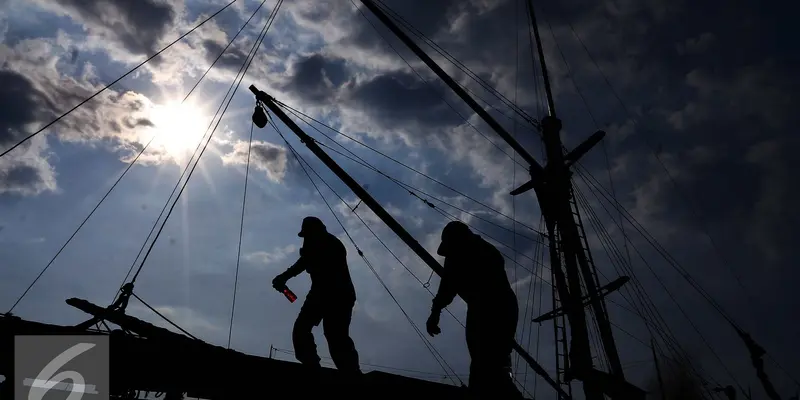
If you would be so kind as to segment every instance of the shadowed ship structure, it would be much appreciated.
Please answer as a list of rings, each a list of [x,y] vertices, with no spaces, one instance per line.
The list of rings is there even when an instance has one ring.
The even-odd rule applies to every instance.
[[[602,240],[605,233],[589,203],[574,181],[578,178],[598,190],[591,193],[600,200],[608,194],[581,165],[582,157],[603,141],[606,132],[598,130],[570,150],[561,141],[562,122],[557,116],[532,0],[522,0],[530,33],[531,54],[544,87],[545,115],[537,119],[512,103],[380,0],[362,0],[358,11],[365,19],[367,10],[418,58],[508,146],[528,169],[530,180],[508,194],[514,197],[533,190],[543,219],[535,231],[542,259],[548,258],[553,308],[537,316],[527,310],[519,324],[553,324],[555,368],[545,368],[516,340],[512,347],[522,364],[536,374],[551,396],[564,400],[573,398],[573,382],[580,382],[585,400],[619,399],[643,400],[647,392],[627,379],[607,309],[606,298],[621,297],[644,316],[653,308],[627,260],[616,258],[615,276],[600,278],[591,251],[584,221],[589,221]],[[135,282],[147,258],[244,77],[284,1],[278,0],[220,106],[202,147],[202,139],[174,188],[179,190],[172,204],[168,201],[161,213],[167,212],[160,227],[153,226],[154,237],[133,274],[136,260],[111,306],[103,307],[82,299],[68,298],[67,304],[89,315],[87,320],[69,327],[25,320],[11,312],[30,289],[30,285],[8,312],[0,317],[0,373],[7,378],[0,386],[0,398],[13,398],[13,383],[27,377],[14,376],[14,338],[18,335],[66,334],[105,335],[109,337],[111,391],[114,398],[134,398],[144,392],[165,393],[168,400],[186,395],[208,399],[220,399],[277,396],[293,398],[385,398],[429,398],[450,399],[471,398],[468,386],[439,383],[376,371],[355,375],[328,368],[313,369],[298,363],[251,355],[203,342],[170,321],[134,293]],[[370,209],[433,273],[442,276],[444,268],[366,189],[329,155],[329,151],[343,154],[305,131],[299,122],[317,121],[260,89],[256,83],[248,85],[256,104],[249,138],[252,145],[254,127],[265,128],[282,139],[327,205],[309,170],[327,185],[311,166],[297,153],[282,132],[287,128],[358,197],[359,203],[348,211],[355,213],[361,204]],[[528,125],[542,141],[546,160],[542,165],[479,101],[484,101],[449,74],[417,43],[421,41],[485,88],[514,113],[514,120]],[[692,358],[679,346],[662,320],[646,319],[644,323],[657,327],[649,341],[663,392],[660,367],[671,361],[681,362]],[[712,299],[707,298],[743,340],[764,390],[772,400],[781,399],[765,371],[762,358],[766,351]],[[126,308],[132,296],[182,333],[161,328],[126,314]],[[706,398],[741,395],[750,397],[737,382],[713,383],[703,387]],[[434,201],[444,202],[369,166],[439,213],[445,213]],[[96,96],[99,92],[2,153],[0,158]],[[610,194],[612,206],[628,222],[639,230],[638,224]],[[360,257],[383,284],[360,247],[341,225]],[[173,42],[168,48],[232,5],[234,0]],[[296,298],[280,278],[274,286],[292,301]],[[612,241],[602,243],[608,252],[619,253]],[[263,0],[239,32],[243,31],[264,4]],[[250,155],[248,150],[244,192],[246,198]],[[104,90],[141,67],[143,63],[107,86]],[[227,45],[208,69],[212,68],[227,49]],[[354,161],[370,165],[356,155]],[[137,156],[119,178],[124,177]],[[517,382],[529,398],[523,383]],[[166,47],[145,61],[158,56]],[[242,203],[242,222],[246,211]],[[691,373],[703,376],[696,368]]]

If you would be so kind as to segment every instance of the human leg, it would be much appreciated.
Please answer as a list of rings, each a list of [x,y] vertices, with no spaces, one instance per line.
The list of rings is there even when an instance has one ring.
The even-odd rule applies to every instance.
[[[312,331],[313,327],[318,326],[322,319],[323,315],[321,307],[318,303],[306,300],[294,324],[292,336],[296,359],[303,364],[318,367],[320,366],[320,359],[317,353],[317,349]]]
[[[360,372],[359,361],[358,354],[353,341],[349,334],[349,330],[352,314],[353,304],[348,304],[338,305],[329,306],[326,310],[323,320],[323,328],[331,355],[334,363],[339,370],[351,372]]]
[[[516,320],[496,314],[476,313],[468,313],[466,331],[467,344],[471,359],[469,382],[469,387],[477,398],[522,398],[521,394],[515,387],[511,374],[511,355],[516,325]]]

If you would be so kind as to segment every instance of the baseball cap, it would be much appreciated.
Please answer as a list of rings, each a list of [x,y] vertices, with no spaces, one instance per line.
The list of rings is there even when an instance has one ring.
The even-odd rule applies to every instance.
[[[298,234],[299,237],[304,237],[308,233],[318,230],[326,231],[326,227],[322,221],[318,217],[309,216],[304,218],[301,226],[301,230]]]

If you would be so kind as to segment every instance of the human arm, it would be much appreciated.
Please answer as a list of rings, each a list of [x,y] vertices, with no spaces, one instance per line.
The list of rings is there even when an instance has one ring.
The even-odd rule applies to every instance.
[[[437,293],[432,302],[431,313],[426,323],[426,327],[429,334],[433,336],[440,333],[439,322],[441,311],[450,304],[452,303],[457,293],[457,287],[454,278],[451,274],[452,268],[448,268],[448,257],[445,260],[444,272],[441,278],[439,287]]]
[[[441,278],[437,293],[432,302],[432,313],[439,313],[446,307],[451,304],[457,294],[457,290],[455,278],[452,274],[453,270],[451,258],[446,258],[444,265],[444,272]]]
[[[303,255],[303,250],[301,247],[300,252],[300,258],[291,266],[287,270],[280,274],[275,277],[272,282],[274,288],[281,288],[286,285],[286,282],[290,279],[298,275],[307,269],[308,264],[308,260]]]

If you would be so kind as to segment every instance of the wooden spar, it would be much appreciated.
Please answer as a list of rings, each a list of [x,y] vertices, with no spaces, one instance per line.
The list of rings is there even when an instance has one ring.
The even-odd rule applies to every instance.
[[[371,0],[360,0],[379,19],[463,100],[503,139],[530,165],[531,181],[511,193],[518,194],[531,189],[535,189],[546,224],[552,242],[556,227],[562,240],[559,247],[564,256],[564,274],[556,264],[560,258],[551,243],[551,264],[555,266],[556,286],[569,320],[573,339],[571,355],[572,375],[583,381],[587,400],[601,400],[604,393],[643,398],[644,392],[625,381],[616,347],[604,305],[582,246],[579,232],[572,211],[572,193],[569,167],[604,137],[604,132],[598,132],[565,156],[560,136],[561,122],[555,116],[555,109],[541,43],[536,25],[532,4],[528,3],[531,20],[534,26],[547,95],[550,114],[541,123],[548,159],[547,167],[543,167],[454,80],[433,60]],[[604,349],[612,367],[612,377],[593,368],[585,312],[582,302],[581,275],[585,281],[592,309],[598,322]]]
[[[250,89],[255,95],[258,101],[267,106],[288,128],[300,138],[301,142],[349,187],[356,195],[366,205],[413,251],[440,277],[444,270],[437,260],[397,221],[357,182],[326,153],[316,143],[313,139],[309,136],[289,117],[283,111],[276,103],[275,99],[252,85]],[[513,345],[514,350],[523,357],[533,370],[566,399],[570,398],[537,361],[515,341]]]
[[[548,112],[551,117],[556,117],[555,107],[552,93],[551,86],[543,50],[542,43],[539,33],[532,0],[528,0],[526,4],[529,12],[529,17],[534,33],[543,78],[547,101]]]
[[[530,165],[531,173],[536,174],[542,171],[542,167],[524,147],[518,142],[482,107],[456,82],[428,56],[378,7],[376,6],[372,0],[360,0],[369,9],[424,62],[460,97],[500,136]]]

